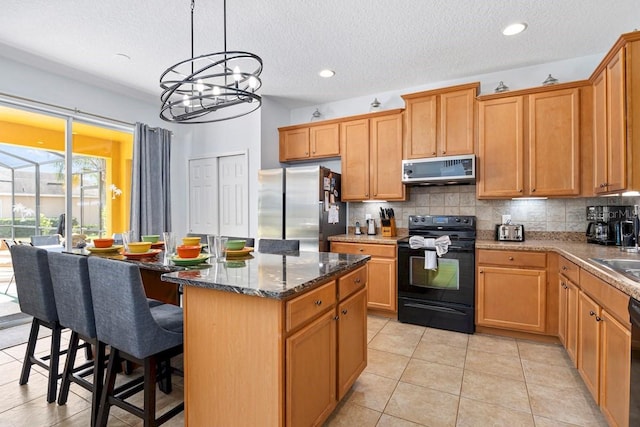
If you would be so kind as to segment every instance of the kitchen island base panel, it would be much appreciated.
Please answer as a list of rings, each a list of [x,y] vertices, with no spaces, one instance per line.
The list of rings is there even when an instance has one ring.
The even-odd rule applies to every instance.
[[[185,310],[185,426],[284,426],[284,374],[284,352],[282,335],[284,328],[284,311],[281,301],[185,285],[183,298]]]

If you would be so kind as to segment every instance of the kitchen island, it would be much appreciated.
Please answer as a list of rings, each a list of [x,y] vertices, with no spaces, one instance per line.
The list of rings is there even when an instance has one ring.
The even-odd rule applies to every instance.
[[[183,285],[185,394],[185,426],[301,426],[320,425],[330,414],[366,366],[366,284],[368,255],[302,252],[296,256],[290,256],[256,253],[244,259],[232,259],[203,268],[167,273],[162,276],[162,280]]]

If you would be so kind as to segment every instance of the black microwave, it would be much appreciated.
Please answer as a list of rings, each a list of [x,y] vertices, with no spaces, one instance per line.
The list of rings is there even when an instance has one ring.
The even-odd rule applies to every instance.
[[[411,185],[431,185],[464,184],[475,183],[476,179],[476,162],[475,155],[462,155],[458,156],[440,157],[406,160],[402,160],[402,182]]]

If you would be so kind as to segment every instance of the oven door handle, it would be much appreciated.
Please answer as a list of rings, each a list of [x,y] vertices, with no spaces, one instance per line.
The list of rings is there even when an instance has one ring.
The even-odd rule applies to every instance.
[[[444,312],[444,313],[461,314],[466,314],[462,312],[461,311],[446,307],[438,306],[429,304],[411,303],[405,303],[404,305],[405,307],[421,309],[425,309],[425,308],[430,310]]]

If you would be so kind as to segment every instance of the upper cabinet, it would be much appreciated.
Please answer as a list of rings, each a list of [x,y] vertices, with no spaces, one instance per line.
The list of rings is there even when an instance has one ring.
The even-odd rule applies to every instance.
[[[341,161],[342,179],[342,201],[381,200],[406,200],[406,194],[405,187],[401,180],[402,142],[402,117],[401,110],[390,110],[390,111],[373,114],[367,117],[342,122],[340,126]]]
[[[588,87],[588,81],[566,84],[515,92],[510,94],[489,95],[479,98],[479,130],[478,159],[480,175],[477,186],[478,197],[495,198],[527,196],[531,197],[542,196],[548,197],[579,196],[581,191],[580,154],[581,144],[581,88]]]
[[[442,156],[452,156],[474,153],[475,133],[475,100],[479,87],[479,82],[401,96],[406,102],[404,148],[403,159],[412,159]]]
[[[640,111],[640,31],[623,35],[614,46],[592,76],[593,88],[593,129],[594,139],[593,162],[593,193],[598,194],[607,194],[630,190],[640,190],[640,169],[637,165],[640,160]]]
[[[294,160],[304,160],[321,158],[336,157],[340,155],[339,131],[339,123],[334,122],[312,126],[308,125],[298,126],[293,126],[279,129],[280,135],[280,162],[286,162]]]

